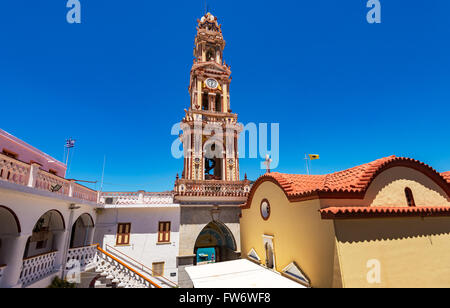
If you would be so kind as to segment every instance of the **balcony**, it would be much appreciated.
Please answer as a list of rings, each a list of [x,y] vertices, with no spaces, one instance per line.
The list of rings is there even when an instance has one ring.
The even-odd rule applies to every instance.
[[[186,111],[186,115],[184,119],[185,122],[198,121],[202,121],[205,123],[211,123],[209,124],[217,123],[221,124],[222,123],[233,125],[237,124],[237,114],[231,113],[222,112],[218,112],[206,110],[194,110],[190,109],[189,111]]]
[[[85,271],[88,266],[95,263],[95,260],[97,252],[97,246],[96,244],[94,245],[90,245],[83,247],[72,248],[68,250],[67,257],[67,266],[72,265],[71,263],[75,262],[80,265],[80,269],[81,271]]]
[[[37,189],[51,192],[55,194],[79,199],[90,202],[97,202],[97,192],[79,184],[72,180],[65,179],[40,169],[38,164],[28,164],[0,153],[0,181],[4,181]]]
[[[225,197],[247,197],[250,190],[250,181],[246,180],[240,181],[231,181],[207,180],[203,181],[199,180],[194,180],[178,179],[175,184],[175,190],[177,196],[202,196]]]

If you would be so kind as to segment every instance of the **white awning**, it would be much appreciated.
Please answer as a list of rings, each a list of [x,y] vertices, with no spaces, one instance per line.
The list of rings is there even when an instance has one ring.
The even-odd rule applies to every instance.
[[[306,288],[306,287],[270,270],[245,259],[196,266],[186,267],[186,271],[193,282],[195,288]]]

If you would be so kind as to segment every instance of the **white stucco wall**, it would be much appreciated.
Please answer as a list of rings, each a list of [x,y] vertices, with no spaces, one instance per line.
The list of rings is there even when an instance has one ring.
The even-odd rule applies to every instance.
[[[62,214],[67,230],[68,228],[70,213],[69,206],[72,202],[81,208],[73,210],[73,224],[83,212],[90,214],[95,222],[96,218],[95,205],[79,204],[74,200],[62,199],[48,197],[37,194],[31,194],[21,191],[0,188],[0,204],[9,208],[16,214],[20,223],[23,234],[31,234],[36,223],[42,215],[51,210],[57,210]],[[17,187],[23,188],[22,187],[17,185]],[[29,188],[23,187],[25,189]]]
[[[35,249],[36,243],[31,242],[28,252],[28,256],[32,256],[48,252],[54,249],[59,250],[56,259],[55,269],[60,268],[63,262],[63,255],[65,245],[69,243],[70,239],[69,235],[73,225],[79,216],[85,213],[89,214],[95,222],[96,218],[96,205],[87,203],[83,201],[49,192],[35,189],[4,181],[0,181],[0,206],[7,208],[14,213],[20,223],[21,232],[17,234],[13,217],[8,211],[4,210],[0,213],[0,224],[6,223],[8,227],[0,228],[0,238],[2,241],[2,246],[0,249],[0,263],[7,263],[7,272],[2,282],[2,286],[7,287],[21,287],[17,280],[21,270],[23,255],[25,251],[26,244],[26,240],[32,235],[34,227],[40,218],[46,213],[52,210],[60,213],[64,221],[64,229],[62,224],[52,222],[56,232],[52,234],[48,241],[46,246],[41,249]],[[69,208],[72,203],[77,208],[71,211]],[[40,287],[46,280],[39,285]]]

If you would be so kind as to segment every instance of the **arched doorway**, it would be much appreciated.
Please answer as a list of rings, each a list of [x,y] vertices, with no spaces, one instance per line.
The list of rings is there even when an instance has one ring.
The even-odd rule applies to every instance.
[[[90,214],[84,213],[76,220],[72,227],[71,237],[70,244],[70,248],[76,248],[83,247],[87,246],[91,244],[91,239],[94,228],[94,223]]]
[[[4,206],[0,206],[0,266],[4,265],[8,262],[6,260],[7,254],[7,250],[6,246],[8,241],[14,240],[14,237],[18,236],[21,231],[20,224],[16,215],[12,210]]]
[[[28,240],[24,253],[24,259],[27,258],[47,253],[57,251],[58,241],[56,238],[58,233],[63,233],[65,229],[65,225],[64,220],[60,212],[55,210],[50,210],[41,216],[36,223],[33,229],[32,236]]]
[[[195,264],[199,265],[202,264],[220,262],[232,260],[236,259],[236,243],[232,233],[223,223],[217,221],[213,221],[206,225],[200,233],[196,241],[194,249],[194,254],[196,255]]]

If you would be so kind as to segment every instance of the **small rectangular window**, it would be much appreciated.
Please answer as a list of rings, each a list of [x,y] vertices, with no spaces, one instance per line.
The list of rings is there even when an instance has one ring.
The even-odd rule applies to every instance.
[[[18,154],[15,153],[5,149],[3,149],[2,154],[3,154],[14,159],[18,159]]]
[[[169,243],[170,241],[170,236],[171,222],[159,222],[158,237],[158,242],[161,243]]]
[[[152,264],[152,270],[153,274],[152,276],[156,277],[163,276],[164,272],[164,267],[165,263],[163,262],[156,262]]]
[[[52,175],[57,175],[57,171],[52,169],[49,169],[49,173],[54,174]]]
[[[116,245],[129,245],[130,241],[130,235],[131,227],[131,223],[119,223],[118,226],[117,234]]]

